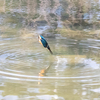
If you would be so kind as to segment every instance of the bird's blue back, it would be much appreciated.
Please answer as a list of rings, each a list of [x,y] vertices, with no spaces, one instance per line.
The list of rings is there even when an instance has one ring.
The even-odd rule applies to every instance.
[[[45,39],[44,37],[40,35],[42,39],[46,40]]]
[[[41,40],[42,43],[44,47],[47,47],[48,44],[44,37],[40,35],[42,39]]]

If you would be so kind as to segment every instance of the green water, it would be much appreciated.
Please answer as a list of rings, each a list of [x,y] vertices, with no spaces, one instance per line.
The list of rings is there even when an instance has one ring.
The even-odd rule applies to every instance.
[[[78,41],[79,40],[69,39],[58,39],[52,38],[50,39],[46,38],[54,54],[55,55],[51,55],[48,50],[42,47],[38,42],[38,41],[37,37],[32,38],[34,37],[23,39],[18,37],[16,38],[0,38],[0,100],[99,100],[100,98],[100,59],[99,55],[100,45],[100,41],[98,40],[89,39]]]
[[[100,100],[100,40],[95,38],[99,37],[99,29],[96,34],[91,36],[96,39],[86,38],[84,39],[83,37],[85,33],[83,32],[82,36],[76,34],[74,40],[74,30],[70,31],[73,39],[69,39],[68,37],[63,37],[58,34],[54,35],[54,30],[58,28],[62,28],[67,30],[68,27],[66,26],[67,20],[63,21],[63,17],[65,18],[63,13],[62,12],[64,7],[64,11],[70,14],[75,11],[71,11],[73,5],[70,6],[69,2],[68,11],[66,9],[67,2],[63,2],[66,0],[44,0],[42,3],[42,0],[0,0],[0,11],[0,100]],[[45,37],[48,42],[53,53],[52,56],[49,51],[39,44],[37,34],[41,34],[43,33]],[[81,24],[79,29],[87,28],[83,30],[90,31],[92,26],[86,26],[82,27]],[[68,24],[71,28],[74,23],[68,22]],[[96,28],[96,24],[95,21],[93,26],[95,31]],[[65,21],[65,27],[63,26]],[[72,28],[76,30],[78,29]],[[51,34],[51,36],[47,36]],[[51,37],[53,38],[46,38]],[[66,30],[65,33],[66,35]]]

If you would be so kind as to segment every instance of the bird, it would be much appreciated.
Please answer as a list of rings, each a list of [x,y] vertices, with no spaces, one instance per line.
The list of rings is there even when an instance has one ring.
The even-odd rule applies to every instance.
[[[52,55],[53,53],[50,48],[45,38],[41,35],[38,36],[39,42],[39,43],[49,50]]]

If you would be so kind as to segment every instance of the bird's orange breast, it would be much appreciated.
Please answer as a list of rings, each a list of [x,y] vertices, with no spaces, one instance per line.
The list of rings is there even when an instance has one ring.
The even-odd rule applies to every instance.
[[[42,46],[42,43],[40,39],[39,38],[39,42]]]

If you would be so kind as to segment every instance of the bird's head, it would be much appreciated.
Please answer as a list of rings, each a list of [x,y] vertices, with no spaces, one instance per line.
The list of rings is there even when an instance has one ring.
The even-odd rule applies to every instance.
[[[41,40],[42,39],[40,35],[37,37]]]

